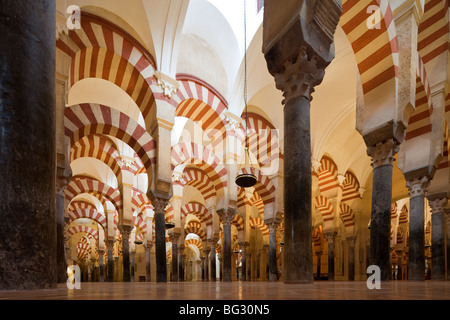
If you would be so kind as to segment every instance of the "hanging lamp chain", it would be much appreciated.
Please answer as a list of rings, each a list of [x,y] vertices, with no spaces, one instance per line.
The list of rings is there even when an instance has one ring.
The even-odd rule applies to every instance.
[[[246,0],[244,0],[244,92],[245,114],[245,149],[246,155],[247,153],[249,157],[249,151],[248,130],[248,109],[247,82],[247,17]]]

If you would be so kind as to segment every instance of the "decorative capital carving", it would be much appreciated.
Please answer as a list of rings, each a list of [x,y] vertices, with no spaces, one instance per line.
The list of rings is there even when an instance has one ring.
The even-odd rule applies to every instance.
[[[304,97],[309,100],[313,100],[311,95],[314,91],[314,87],[322,82],[325,73],[323,69],[318,68],[316,59],[313,57],[308,57],[305,47],[301,47],[295,61],[291,59],[284,63],[284,71],[276,74],[274,76],[277,89],[282,90],[285,98],[282,103],[285,104],[292,99],[300,97]]]
[[[149,192],[148,196],[151,201],[155,214],[164,214],[167,206],[169,203],[170,196],[165,194],[159,194],[161,193],[156,194],[151,192]]]
[[[429,200],[429,204],[431,208],[432,214],[443,214],[445,210],[445,208],[448,202],[448,199],[446,198],[441,198],[439,199]]]
[[[179,82],[162,73],[156,70],[155,74],[156,82],[158,86],[162,89],[163,93],[166,97],[170,99],[176,94],[178,89],[180,85]]]
[[[337,235],[337,232],[326,232],[323,234],[325,238],[326,238],[328,243],[330,244],[334,243],[334,241]]]
[[[400,146],[398,142],[392,138],[384,142],[377,143],[375,146],[369,146],[367,149],[367,153],[372,159],[372,165],[374,169],[381,166],[386,165],[392,165],[394,158],[395,154],[399,151]]]
[[[232,208],[222,208],[224,209],[217,210],[217,214],[218,214],[221,221],[223,225],[231,225],[232,220],[233,220],[236,213],[236,210]]]
[[[125,239],[129,239],[130,234],[134,227],[133,226],[125,225],[119,225],[119,227],[118,228],[124,240]]]
[[[426,189],[429,186],[430,182],[428,177],[424,176],[425,177],[417,178],[413,179],[406,182],[407,187],[410,191],[410,197],[423,196],[425,195]]]

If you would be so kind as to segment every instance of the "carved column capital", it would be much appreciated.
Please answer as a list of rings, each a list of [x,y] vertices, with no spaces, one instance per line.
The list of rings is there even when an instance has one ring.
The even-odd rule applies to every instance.
[[[224,208],[216,211],[223,225],[231,225],[232,220],[233,220],[236,213],[236,210],[232,208]]]
[[[106,239],[108,240],[104,240],[105,244],[106,244],[107,248],[112,250],[113,247],[115,242],[115,239]]]
[[[337,232],[326,232],[323,234],[325,238],[326,238],[328,243],[330,244],[334,243],[334,241],[337,235]]]
[[[119,225],[119,227],[118,228],[123,238],[129,239],[130,234],[133,229],[133,226],[125,225]]]
[[[314,87],[322,82],[325,73],[324,70],[317,67],[317,62],[314,57],[309,57],[304,46],[299,49],[299,53],[295,60],[287,60],[284,64],[284,70],[274,76],[277,89],[281,90],[285,99],[282,103],[285,104],[290,100],[299,97],[304,97],[309,100],[312,100],[311,94],[314,92]]]
[[[384,142],[380,142],[373,146],[369,146],[367,149],[367,153],[372,159],[372,165],[374,169],[381,166],[386,165],[392,165],[394,158],[395,154],[399,151],[400,145],[397,141],[392,138]]]
[[[431,200],[432,199],[427,199],[429,200],[429,204],[431,208],[432,214],[443,214],[445,210],[445,208],[448,202],[448,198],[444,197],[446,198],[438,198]]]
[[[423,196],[425,195],[426,189],[430,184],[429,178],[425,176],[424,177],[418,178],[413,179],[406,182],[406,185],[410,191],[410,197]]]
[[[165,195],[149,194],[149,197],[151,201],[153,208],[154,206],[154,211],[156,214],[165,213],[165,210],[169,202],[170,197],[169,195]]]

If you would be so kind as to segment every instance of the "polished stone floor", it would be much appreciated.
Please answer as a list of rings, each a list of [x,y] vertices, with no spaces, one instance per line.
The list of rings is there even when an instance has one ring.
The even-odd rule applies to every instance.
[[[450,281],[430,281],[420,282],[398,281],[381,282],[381,289],[368,289],[365,281],[355,281],[351,282],[339,281],[332,282],[322,281],[317,281],[312,284],[293,285],[280,282],[275,283],[265,282],[234,282],[230,283],[216,282],[140,283],[142,282],[126,283],[117,282],[109,283],[80,283],[81,289],[68,289],[65,284],[59,284],[57,289],[32,291],[0,291],[0,300],[173,300],[297,300],[450,300]]]

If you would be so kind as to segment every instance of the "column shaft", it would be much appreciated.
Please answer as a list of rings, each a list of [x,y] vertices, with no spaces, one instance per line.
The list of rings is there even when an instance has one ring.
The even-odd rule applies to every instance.
[[[55,158],[56,154],[55,127],[55,1],[48,0],[27,2],[21,1],[2,1],[0,8],[0,219],[0,290],[55,288],[57,283],[57,249],[55,203]]]
[[[166,250],[165,229],[165,219],[164,212],[155,212],[154,218],[155,224],[155,229],[156,237],[155,241],[156,257],[156,262],[157,282],[167,282]]]
[[[408,273],[408,280],[425,281],[425,257],[424,246],[425,242],[424,235],[424,196],[423,195],[410,198],[410,209],[409,232],[409,250]]]
[[[232,264],[231,257],[232,259],[231,248],[231,222],[229,223],[225,222],[223,225],[223,281],[226,282],[231,282],[232,280]]]
[[[275,229],[275,230],[270,230],[269,239],[269,281],[273,282],[274,281],[278,281],[277,258],[276,260],[276,257],[276,228],[272,228]]]
[[[388,164],[377,167],[373,169],[373,178],[372,201],[371,218],[370,241],[370,264],[380,267],[381,273],[381,280],[385,281],[389,280],[391,271],[390,264],[390,239],[391,217],[392,180],[392,173],[393,169],[392,165]]]
[[[216,245],[215,241],[212,241],[211,244],[210,260],[211,262],[211,281],[216,281],[216,250],[215,245]]]
[[[303,97],[298,97],[288,101],[285,106],[284,111],[284,123],[285,133],[284,142],[285,146],[284,165],[284,199],[285,221],[285,252],[286,258],[284,262],[284,283],[309,283],[313,281],[312,231],[311,230],[312,219],[311,214],[311,156],[310,121],[310,101]]]

